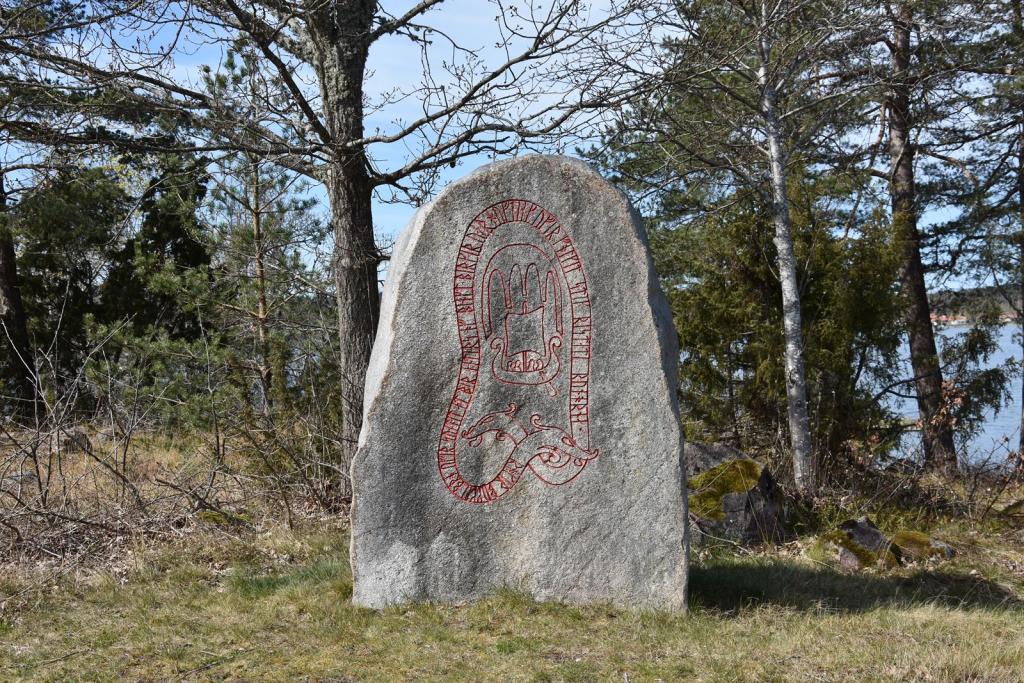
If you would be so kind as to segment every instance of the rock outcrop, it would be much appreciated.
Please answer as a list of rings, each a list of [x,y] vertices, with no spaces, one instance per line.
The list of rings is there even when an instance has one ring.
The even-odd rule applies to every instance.
[[[732,447],[720,444],[687,443],[684,449],[690,473],[688,484],[690,514],[697,532],[710,539],[719,538],[750,545],[780,541],[784,534],[784,500],[783,493],[767,468]],[[695,542],[702,540],[695,537]]]
[[[852,571],[868,568],[892,568],[912,562],[949,559],[955,555],[952,546],[920,532],[903,530],[895,533],[892,538],[887,537],[867,516],[856,519],[846,520],[835,529],[819,536],[808,552],[809,556],[826,564]]]

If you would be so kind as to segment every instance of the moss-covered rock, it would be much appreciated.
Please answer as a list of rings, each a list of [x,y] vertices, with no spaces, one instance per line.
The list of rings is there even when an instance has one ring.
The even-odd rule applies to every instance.
[[[704,466],[709,469],[693,473],[688,482],[690,511],[698,531],[708,537],[721,538],[751,544],[780,540],[782,534],[783,499],[781,491],[768,470],[758,462],[744,457],[729,460],[715,464],[713,456],[698,460],[688,457],[691,467]],[[711,455],[729,455],[736,450],[711,449],[698,444],[688,444],[689,448],[699,447]]]
[[[806,554],[813,559],[828,565],[850,570],[857,570],[872,567],[892,568],[901,564],[900,551],[880,531],[868,517],[862,517],[856,520],[846,520],[837,528],[818,537]]]
[[[1001,515],[1011,518],[1024,518],[1024,499],[1022,499],[1006,505],[1002,510],[999,511]]]
[[[921,532],[906,530],[899,531],[889,539],[866,516],[855,520],[846,520],[836,529],[821,535],[807,552],[810,558],[830,565],[852,570],[874,567],[892,568],[910,561],[951,558],[954,553],[952,547]]]
[[[250,516],[244,513],[237,513],[208,509],[204,509],[197,512],[197,517],[203,521],[216,526],[243,525],[242,526],[253,524]]]
[[[734,447],[724,443],[706,443],[687,441],[684,445],[683,451],[688,473],[692,475],[704,472],[716,466],[729,461],[749,459],[747,455]]]
[[[727,461],[695,476],[690,479],[689,487],[692,492],[689,499],[691,512],[703,518],[718,520],[725,520],[725,511],[722,503],[726,494],[733,493],[745,494],[756,486],[764,469],[762,465],[751,459]]]
[[[955,553],[952,547],[945,543],[931,537],[927,534],[915,531],[901,530],[892,536],[892,544],[899,549],[902,557],[912,561],[934,559],[951,559]]]

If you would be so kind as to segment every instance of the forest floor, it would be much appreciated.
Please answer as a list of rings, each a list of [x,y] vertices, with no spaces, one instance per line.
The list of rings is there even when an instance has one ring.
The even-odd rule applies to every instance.
[[[1024,681],[1024,535],[1018,530],[949,522],[930,531],[956,547],[955,559],[932,565],[844,574],[806,559],[802,540],[765,552],[706,550],[694,554],[690,614],[638,613],[599,605],[583,608],[537,602],[508,591],[474,604],[451,606],[425,604],[376,612],[352,606],[347,529],[343,520],[306,519],[292,530],[278,524],[245,533],[210,522],[197,522],[175,539],[141,545],[128,541],[100,567],[0,566],[0,680],[162,681],[167,680],[301,681],[427,680],[480,681],[977,681]]]

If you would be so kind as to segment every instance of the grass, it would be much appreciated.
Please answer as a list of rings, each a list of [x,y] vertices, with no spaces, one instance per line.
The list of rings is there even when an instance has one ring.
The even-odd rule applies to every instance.
[[[582,608],[535,602],[510,590],[470,605],[419,605],[376,612],[352,607],[346,529],[323,521],[293,532],[279,528],[239,537],[233,529],[204,524],[186,538],[154,547],[126,547],[108,571],[86,571],[45,582],[38,572],[9,572],[0,579],[0,681],[128,680],[337,681],[451,680],[456,681],[870,681],[874,680],[1021,681],[1024,676],[1024,547],[1012,534],[951,529],[946,534],[960,552],[953,561],[885,572],[841,574],[816,564],[787,548],[771,554],[741,555],[706,552],[691,572],[691,614],[637,613],[600,606]]]

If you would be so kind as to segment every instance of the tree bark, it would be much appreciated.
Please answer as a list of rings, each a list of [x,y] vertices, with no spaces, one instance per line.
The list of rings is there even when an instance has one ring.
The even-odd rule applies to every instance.
[[[817,464],[811,441],[808,411],[805,363],[803,351],[800,295],[788,197],[787,174],[788,156],[783,143],[783,136],[778,113],[778,95],[768,73],[772,47],[767,32],[768,21],[766,16],[760,39],[761,66],[758,73],[761,90],[761,113],[767,137],[772,191],[772,214],[775,231],[774,241],[782,295],[785,349],[784,353],[787,402],[787,416],[796,488],[802,496],[813,498],[817,490]]]
[[[914,166],[915,151],[911,139],[913,123],[910,102],[910,92],[913,84],[910,72],[913,14],[908,4],[900,6],[893,22],[893,34],[890,47],[892,62],[892,78],[888,103],[890,124],[890,152],[892,175],[890,184],[893,234],[902,257],[901,285],[906,302],[905,317],[912,370],[914,374],[926,467],[949,474],[957,472],[957,462],[952,427],[943,412],[943,380],[933,329],[920,248]]]
[[[313,44],[324,112],[325,126],[330,135],[334,156],[328,166],[324,180],[329,197],[334,240],[332,265],[337,299],[340,371],[343,387],[341,463],[344,467],[350,464],[355,452],[362,421],[364,381],[379,317],[378,268],[381,259],[375,244],[371,206],[373,186],[367,172],[367,160],[362,149],[347,149],[344,144],[363,137],[363,79],[370,43],[370,32],[378,3],[366,0],[339,0],[331,3],[309,3],[307,24]]]
[[[248,161],[251,166],[252,202],[251,211],[254,252],[254,274],[257,290],[257,307],[256,312],[257,340],[259,347],[259,365],[258,370],[261,394],[260,412],[265,418],[270,416],[272,375],[268,327],[268,308],[266,290],[265,253],[264,249],[262,180],[260,172],[260,161],[250,154]]]
[[[20,402],[30,402],[35,395],[34,361],[31,351],[27,329],[27,320],[21,296],[13,237],[8,226],[6,211],[7,197],[2,174],[0,174],[0,324],[0,344],[9,348],[8,378],[13,398]]]
[[[1019,303],[1014,307],[1018,314],[1018,325],[1024,326],[1024,316],[1020,315],[1024,307],[1024,123],[1021,123],[1018,137],[1017,174],[1018,224],[1018,255]],[[1022,382],[1021,395],[1021,411],[1020,430],[1016,465],[1018,472],[1024,473],[1024,382]],[[1021,347],[1022,353],[1024,359],[1024,329],[1022,329]],[[1020,11],[1021,3],[1017,2],[1017,18],[1020,19]],[[1024,28],[1020,32],[1024,35]]]
[[[364,381],[379,317],[379,298],[377,277],[379,258],[374,239],[371,214],[371,191],[367,181],[333,169],[328,185],[334,229],[333,267],[337,301],[340,350],[340,371],[343,383],[343,458],[347,465],[355,452],[362,421]]]
[[[1021,122],[1018,127],[1016,185],[1018,208],[1018,228],[1017,237],[1018,259],[1018,286],[1019,302],[1012,306],[1018,317],[1017,324],[1022,327],[1021,349],[1024,354],[1024,296],[1024,112],[1020,112]],[[1024,2],[1016,0],[1012,4],[1012,28],[1019,54],[1024,46]],[[1016,466],[1018,473],[1024,474],[1024,382],[1022,382],[1021,395],[1021,414]]]
[[[774,237],[782,295],[785,348],[784,355],[786,375],[787,413],[796,488],[803,496],[814,497],[817,487],[817,464],[810,437],[805,362],[803,351],[801,306],[787,189],[785,155],[778,132],[769,124],[769,148],[772,182]]]

